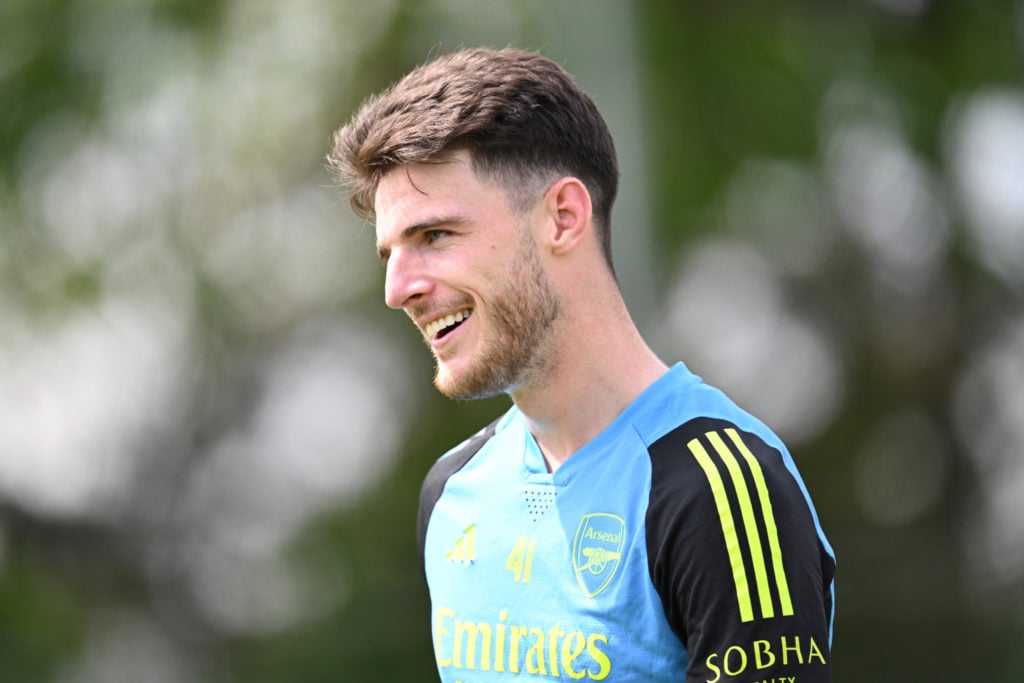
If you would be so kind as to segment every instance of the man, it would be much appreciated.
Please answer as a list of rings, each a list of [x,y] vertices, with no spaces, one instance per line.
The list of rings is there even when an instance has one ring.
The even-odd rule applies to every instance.
[[[626,310],[610,259],[610,222],[619,177],[612,139],[592,100],[553,61],[527,51],[471,49],[440,57],[365,103],[337,135],[329,161],[349,188],[355,212],[376,222],[378,255],[386,270],[385,303],[405,311],[422,333],[436,360],[436,388],[452,398],[475,398],[507,393],[515,404],[506,414],[439,460],[424,482],[419,526],[421,549],[431,600],[435,658],[442,680],[478,683],[542,677],[567,680],[650,681],[829,681],[834,557],[792,458],[775,434],[678,363],[670,368],[649,349]]]

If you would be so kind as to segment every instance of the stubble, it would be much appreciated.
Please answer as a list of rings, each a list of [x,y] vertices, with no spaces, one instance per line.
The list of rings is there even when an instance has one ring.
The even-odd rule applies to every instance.
[[[469,400],[494,396],[538,383],[548,374],[555,361],[552,346],[554,325],[560,314],[560,303],[551,281],[535,251],[529,232],[524,230],[518,245],[515,259],[505,273],[499,288],[492,292],[487,311],[492,325],[491,334],[481,342],[482,346],[468,367],[456,376],[437,362],[434,384],[437,389],[452,399]]]

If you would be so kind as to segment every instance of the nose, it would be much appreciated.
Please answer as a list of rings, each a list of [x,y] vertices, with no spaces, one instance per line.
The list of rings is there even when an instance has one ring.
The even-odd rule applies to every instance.
[[[389,255],[386,268],[385,283],[385,302],[390,308],[401,309],[413,303],[430,291],[432,282],[426,273],[420,260],[412,253],[400,248],[395,248]]]

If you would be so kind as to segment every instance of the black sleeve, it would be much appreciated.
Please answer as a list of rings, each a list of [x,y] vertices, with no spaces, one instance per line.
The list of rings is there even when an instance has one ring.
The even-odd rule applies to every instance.
[[[417,546],[422,568],[424,555],[425,538],[430,516],[439,498],[448,479],[468,463],[472,458],[494,434],[498,420],[496,420],[465,442],[458,450],[436,461],[427,474],[421,488],[417,524]]]
[[[753,434],[742,432],[728,422],[701,418],[683,425],[651,445],[652,482],[647,520],[647,538],[651,578],[663,601],[667,618],[689,653],[686,682],[720,682],[794,678],[801,683],[831,681],[830,631],[834,561],[820,537],[806,498],[778,451]]]

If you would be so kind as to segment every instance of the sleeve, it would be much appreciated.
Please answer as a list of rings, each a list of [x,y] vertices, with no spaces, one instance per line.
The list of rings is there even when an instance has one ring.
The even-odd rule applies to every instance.
[[[831,682],[831,651],[832,585],[835,561],[818,525],[799,475],[779,450],[728,422],[701,418],[685,424],[651,445],[652,481],[647,520],[648,558],[651,578],[662,599],[667,618],[688,651],[686,682],[727,683],[733,681],[792,680],[804,683]]]

